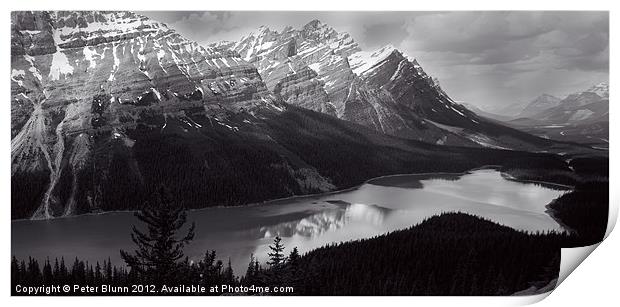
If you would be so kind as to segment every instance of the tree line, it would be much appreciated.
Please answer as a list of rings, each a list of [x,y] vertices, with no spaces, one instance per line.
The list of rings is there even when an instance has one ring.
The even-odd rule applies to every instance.
[[[607,228],[609,209],[609,181],[587,181],[579,183],[575,186],[574,190],[561,196],[548,205],[551,215],[563,225],[575,234],[574,239],[568,242],[562,247],[575,247],[586,246],[601,242],[604,238]]]

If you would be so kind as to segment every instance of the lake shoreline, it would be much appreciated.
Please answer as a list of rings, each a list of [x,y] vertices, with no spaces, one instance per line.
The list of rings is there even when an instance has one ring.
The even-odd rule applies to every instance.
[[[460,212],[492,221],[496,224],[524,232],[553,231],[563,232],[563,228],[545,212],[545,206],[564,192],[536,184],[515,182],[505,178],[496,166],[488,166],[459,173],[425,173],[384,176],[370,179],[360,186],[339,191],[281,199],[245,206],[213,207],[188,211],[188,220],[196,222],[197,238],[185,252],[192,259],[199,259],[205,250],[216,250],[221,257],[232,259],[236,271],[242,270],[251,255],[260,255],[259,260],[264,261],[265,249],[275,235],[281,236],[285,245],[298,247],[301,252],[307,252],[331,244],[369,238],[387,233],[412,227],[433,216]],[[133,247],[128,235],[132,227],[139,222],[129,210],[74,216],[81,219],[60,218],[28,223],[23,221],[12,223],[12,251],[15,256],[42,259],[49,255],[63,256],[67,259],[77,256],[88,261],[96,261],[100,255],[107,255],[120,249],[129,250]],[[120,263],[117,253],[112,253],[113,263]],[[375,179],[395,177],[376,184]],[[410,182],[414,187],[408,189]]]
[[[366,184],[372,184],[371,181],[379,180],[384,178],[408,176],[443,175],[448,176],[463,176],[479,170],[485,170],[490,169],[498,171],[505,179],[518,182],[525,183],[541,184],[560,187],[569,191],[574,189],[574,187],[550,182],[521,179],[514,177],[500,170],[501,165],[486,165],[477,167],[461,172],[435,172],[413,173],[404,173],[387,175],[371,178],[366,180],[362,183],[353,187],[326,192],[300,195],[293,195],[286,197],[272,199],[260,202],[251,203],[243,205],[225,205],[200,208],[187,209],[186,212],[193,212],[214,209],[241,208],[251,208],[268,205],[278,205],[278,202],[284,202],[293,199],[303,200],[315,197],[322,197],[342,193],[354,191]],[[134,213],[139,210],[113,210],[115,211],[93,212],[68,216],[54,217],[50,219],[21,219],[11,220],[11,223],[46,221],[50,221],[75,218],[85,216],[98,216],[127,213]]]

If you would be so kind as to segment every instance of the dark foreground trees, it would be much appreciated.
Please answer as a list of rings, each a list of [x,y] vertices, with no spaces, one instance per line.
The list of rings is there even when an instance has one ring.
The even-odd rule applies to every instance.
[[[148,203],[139,211],[135,213],[136,217],[146,225],[147,233],[134,226],[131,237],[137,248],[133,254],[122,250],[120,252],[122,258],[133,273],[138,275],[144,282],[155,285],[172,284],[183,280],[180,276],[182,263],[180,260],[185,257],[181,249],[193,239],[194,235],[195,224],[193,222],[190,228],[184,236],[177,238],[177,234],[186,222],[186,214],[183,208],[175,204],[170,195],[164,188],[160,187],[154,200]]]
[[[430,218],[417,226],[373,238],[325,246],[310,252],[294,261],[289,260],[284,268],[284,272],[296,277],[296,294],[313,295],[507,295],[531,288],[540,288],[554,282],[558,275],[560,260],[560,247],[572,236],[553,232],[545,233],[526,233],[466,214],[450,213]]]
[[[224,284],[232,286],[290,286],[294,288],[293,295],[509,295],[516,292],[541,288],[553,284],[558,276],[560,260],[560,248],[568,242],[573,242],[574,235],[552,233],[525,233],[470,215],[458,213],[450,213],[430,218],[416,226],[377,237],[326,246],[302,255],[294,248],[289,250],[277,238],[272,245],[270,260],[263,265],[252,257],[246,273],[241,279],[235,276],[230,265],[216,259],[215,251],[206,252],[202,259],[192,262],[186,258],[178,259],[175,266],[178,284],[211,286]],[[145,278],[153,278],[132,268],[116,267],[105,261],[94,265],[77,259],[68,267],[63,259],[45,262],[42,267],[37,260],[22,261],[12,258],[12,284],[31,285],[55,284],[122,285],[145,284]],[[203,293],[217,295],[221,293]]]
[[[609,212],[609,185],[608,181],[588,181],[576,185],[573,191],[565,194],[552,202],[548,207],[552,216],[558,220],[567,228],[574,232],[574,239],[562,247],[575,247],[591,245],[602,241],[606,232]]]

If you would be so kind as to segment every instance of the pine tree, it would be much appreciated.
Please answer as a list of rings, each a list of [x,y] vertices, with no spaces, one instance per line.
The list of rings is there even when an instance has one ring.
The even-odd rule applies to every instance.
[[[67,281],[68,273],[68,272],[67,268],[65,264],[64,257],[61,257],[60,266],[59,268],[58,281],[63,283]]]
[[[221,260],[216,262],[216,250],[209,251],[211,252],[206,252],[204,257],[198,264],[198,270],[200,278],[200,284],[209,287],[220,283]]]
[[[28,273],[26,267],[25,261],[23,260],[21,260],[19,267],[20,275],[22,275],[21,280],[21,282],[27,282],[29,281],[28,277]]]
[[[264,276],[266,284],[272,286],[281,286],[284,277],[283,266],[286,260],[284,254],[284,247],[279,236],[276,236],[273,245],[270,245],[269,248],[272,252],[268,253],[269,259],[267,263],[270,267]]]
[[[235,281],[234,275],[232,267],[230,258],[229,258],[227,266],[224,270],[223,277],[223,279],[224,283],[231,284],[233,284]]]
[[[105,272],[105,277],[106,283],[112,283],[112,279],[113,275],[111,261],[109,257],[106,264],[106,262],[104,262]]]
[[[33,278],[34,283],[38,284],[41,280],[41,276],[42,276],[40,268],[38,261],[33,258],[29,257],[29,268],[28,268],[30,276],[34,277]]]
[[[283,251],[284,251],[284,246],[281,242],[281,238],[278,236],[276,236],[273,245],[270,245],[269,248],[271,251],[268,255],[270,259],[267,263],[269,265],[273,268],[274,267],[278,267],[282,265],[284,263],[285,259]]]
[[[87,264],[87,272],[86,276],[87,284],[91,284],[91,285],[95,283],[95,275],[94,270],[92,265]]]
[[[144,206],[140,211],[136,212],[135,216],[146,225],[148,232],[146,233],[133,226],[133,232],[131,237],[137,248],[133,254],[120,250],[121,256],[128,266],[137,272],[139,276],[143,277],[145,282],[150,282],[157,285],[172,283],[178,278],[179,262],[184,256],[182,248],[193,239],[194,235],[195,224],[193,223],[185,236],[177,238],[176,233],[180,231],[186,222],[186,212],[182,207],[176,206],[169,194],[164,188],[160,187],[156,196],[155,200]]]
[[[289,254],[287,261],[285,277],[287,287],[288,286],[292,286],[295,292],[301,291],[302,279],[302,273],[299,267],[300,257],[297,247],[294,247]]]
[[[60,275],[60,272],[59,263],[57,258],[55,258],[53,271],[53,275],[57,280]],[[58,283],[58,280],[57,281]]]
[[[247,268],[244,280],[245,284],[249,286],[254,284],[255,285],[256,284],[258,272],[255,269],[255,259],[254,254],[250,254],[250,261]]]
[[[15,285],[21,282],[22,274],[20,271],[19,263],[15,256],[12,256],[11,265],[11,277],[12,285]]]
[[[49,258],[47,258],[44,265],[42,275],[43,273],[43,283],[48,285],[52,283],[53,279],[53,273],[52,268],[50,263]]]
[[[294,247],[290,253],[288,259],[288,263],[293,266],[296,266],[298,263],[300,256],[297,247]]]

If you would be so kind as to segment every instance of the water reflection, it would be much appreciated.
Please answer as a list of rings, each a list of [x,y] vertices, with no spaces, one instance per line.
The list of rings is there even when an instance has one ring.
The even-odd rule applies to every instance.
[[[358,204],[349,204],[345,202],[340,202],[347,204],[342,208],[333,209],[320,212],[296,221],[285,222],[274,225],[262,226],[259,231],[259,236],[263,238],[271,238],[276,236],[285,237],[299,236],[311,238],[316,237],[325,233],[343,228],[350,223],[362,223],[377,226],[382,225],[387,215],[391,210],[374,205]]]

